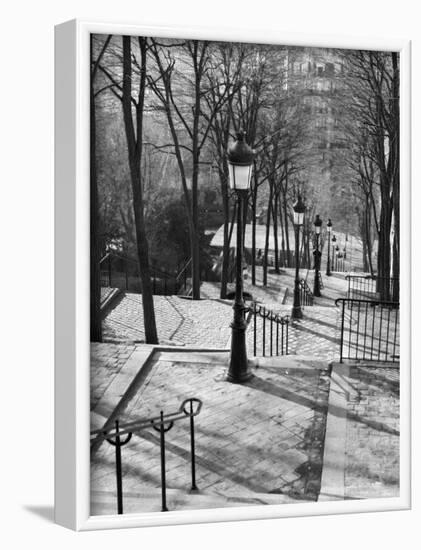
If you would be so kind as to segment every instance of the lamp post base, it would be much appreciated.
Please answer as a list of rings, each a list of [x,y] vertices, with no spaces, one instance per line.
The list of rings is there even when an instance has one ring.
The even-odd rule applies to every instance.
[[[239,326],[234,323],[231,325],[232,331],[230,362],[226,380],[233,383],[241,383],[250,379],[253,375],[247,357],[245,335],[246,337],[246,331],[245,320],[244,322],[244,326]]]
[[[226,376],[226,380],[227,382],[240,384],[249,381],[253,376],[253,372],[250,370],[243,372],[239,375],[233,375],[230,370],[229,370]]]
[[[291,319],[301,319],[303,318],[303,314],[302,310],[300,306],[293,306],[291,314]]]
[[[320,284],[320,275],[318,271],[317,272],[316,270],[315,275],[313,290],[313,295],[316,297],[321,297]]]

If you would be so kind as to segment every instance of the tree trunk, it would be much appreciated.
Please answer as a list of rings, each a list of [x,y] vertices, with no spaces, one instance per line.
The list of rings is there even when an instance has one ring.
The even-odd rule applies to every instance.
[[[263,267],[263,286],[267,286],[267,277],[268,257],[269,243],[270,229],[271,211],[272,207],[273,187],[271,183],[270,184],[269,193],[269,197],[267,210],[266,225],[265,246],[264,250]]]
[[[287,262],[288,267],[291,267],[291,255],[289,237],[288,216],[287,207],[286,194],[284,194],[283,199],[283,206],[285,233],[286,244]]]
[[[272,210],[273,226],[274,242],[275,272],[279,273],[279,256],[278,233],[278,202],[279,194],[275,193]]]
[[[90,42],[91,76],[90,89],[90,338],[92,342],[102,342],[102,328],[100,304],[101,292],[100,269],[100,246],[98,233],[99,223],[99,212],[98,189],[96,159],[96,120],[95,111],[94,80],[95,74],[92,70],[93,58],[93,36],[91,33]]]
[[[255,184],[252,190],[252,250],[251,252],[252,256],[252,285],[256,285],[256,228],[257,222],[256,218],[257,212],[257,178],[255,178]]]
[[[399,289],[400,269],[400,144],[399,121],[400,114],[399,97],[399,77],[398,54],[392,51],[393,80],[392,78],[393,100],[392,110],[393,108],[394,135],[392,141],[392,145],[394,153],[394,165],[392,174],[393,180],[392,186],[393,192],[394,235],[393,242],[393,276],[394,280],[393,287],[393,293],[392,300],[399,303],[400,287]]]
[[[191,205],[193,230],[190,235],[192,260],[192,296],[193,300],[200,300],[200,251],[199,234],[198,211],[198,189],[199,167],[199,159],[200,153],[198,139],[199,141],[200,94],[201,96],[201,74],[195,69],[195,103],[193,113],[192,146],[192,161],[193,167],[192,176]],[[197,60],[198,48],[198,44],[196,40],[194,43],[195,61]]]
[[[286,259],[285,240],[285,234],[283,217],[283,213],[282,203],[280,203],[279,206],[279,217],[281,228],[281,235],[282,235],[281,239],[282,259],[282,267],[287,267]],[[279,202],[280,200],[280,195],[279,197]]]
[[[150,344],[157,344],[158,340],[155,317],[149,261],[148,244],[146,237],[141,174],[140,170],[142,153],[143,109],[146,80],[146,39],[138,38],[141,51],[141,74],[138,101],[136,105],[136,131],[134,125],[132,113],[132,77],[131,54],[131,36],[123,36],[123,87],[122,100],[125,130],[128,148],[128,152],[133,198],[133,206],[135,222],[137,250],[142,288],[142,302],[144,321],[145,341]]]

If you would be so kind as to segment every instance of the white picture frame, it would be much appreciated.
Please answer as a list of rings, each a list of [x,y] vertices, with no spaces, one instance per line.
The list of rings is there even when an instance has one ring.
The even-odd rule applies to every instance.
[[[149,26],[74,20],[57,26],[55,37],[55,220],[55,282],[56,286],[55,309],[55,519],[58,524],[76,530],[88,530],[190,523],[197,523],[388,510],[405,510],[411,507],[410,390],[411,369],[410,340],[410,106],[411,45],[408,40],[346,37],[275,32],[224,30],[203,31],[195,28]],[[98,516],[90,516],[89,511],[89,278],[89,38],[91,33],[136,35],[268,43],[286,45],[399,51],[401,68],[401,236],[402,293],[401,300],[401,399],[400,495],[396,498],[277,505],[178,512]]]

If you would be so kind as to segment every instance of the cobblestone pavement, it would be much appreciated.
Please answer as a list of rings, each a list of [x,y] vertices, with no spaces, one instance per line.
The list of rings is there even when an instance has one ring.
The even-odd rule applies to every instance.
[[[340,339],[340,324],[339,311],[336,307],[331,307],[311,306],[313,307],[305,307],[303,311],[304,314],[301,320],[293,321],[291,325],[290,336],[290,352],[295,354],[313,356],[331,361],[339,359]]]
[[[160,343],[169,343],[182,346],[187,345],[212,348],[225,348],[230,346],[232,311],[232,301],[212,298],[195,301],[174,296],[154,296],[155,312]],[[329,304],[304,307],[304,319],[290,324],[288,333],[289,343],[289,354],[312,355],[330,360],[336,359],[339,351],[338,316],[338,308],[334,307],[334,299],[345,294],[346,286],[344,278],[332,276],[328,278],[323,293],[323,298],[316,299],[316,304],[320,302]],[[111,342],[131,342],[144,340],[142,305],[142,295],[126,293],[108,314],[103,323],[104,340]],[[258,300],[260,305],[280,315],[289,315],[291,311],[291,303],[283,304],[283,293],[281,289],[294,283],[294,269],[283,269],[281,275],[269,274],[268,288],[259,287],[251,287],[251,291],[259,294]],[[270,324],[257,317],[256,355],[270,354]],[[248,329],[247,343],[250,354],[254,354],[254,326],[252,322]],[[204,283],[204,295],[214,296],[218,294],[218,288],[211,283]],[[276,345],[276,326],[273,326],[273,350]],[[263,353],[263,324],[267,332],[265,336],[265,353]],[[258,273],[258,284],[262,275],[260,267]],[[286,302],[291,302],[291,293]],[[282,283],[275,283],[281,279]]]
[[[399,496],[399,368],[378,368],[363,366],[350,366],[349,382],[355,388],[355,396],[349,399],[347,414],[346,452],[345,480],[345,498],[371,498]]]
[[[231,302],[218,300],[205,300],[195,301],[174,296],[154,296],[155,313],[160,344],[170,342],[175,345],[191,345],[205,347],[223,348],[228,346],[230,335],[229,325],[232,319],[232,313]],[[144,341],[142,298],[141,294],[134,294],[126,293],[120,301],[103,321],[104,340],[117,342],[132,341]]]
[[[91,343],[90,368],[90,399],[91,409],[94,409],[96,405],[103,395],[109,385],[121,369],[134,350],[134,346],[126,345],[107,344],[97,343]]]
[[[157,415],[161,409],[166,413],[176,411],[183,400],[194,396],[203,400],[203,407],[195,422],[197,481],[198,488],[207,494],[220,495],[232,500],[231,506],[239,502],[249,503],[315,501],[319,492],[329,380],[329,371],[314,369],[260,367],[250,382],[240,385],[225,382],[226,365],[176,362],[168,360],[157,360],[144,382],[125,409],[123,422]],[[137,495],[137,512],[150,505],[149,500],[142,502],[142,496],[156,491],[155,507],[160,505],[159,491],[160,480],[159,435],[152,428],[137,434],[123,450],[124,492],[130,495]],[[167,488],[189,492],[190,476],[190,454],[189,421],[178,421],[166,435]],[[114,447],[104,442],[93,456],[91,472],[92,514],[104,513],[100,503],[96,504],[98,495],[115,495]],[[189,508],[196,507],[193,498]]]

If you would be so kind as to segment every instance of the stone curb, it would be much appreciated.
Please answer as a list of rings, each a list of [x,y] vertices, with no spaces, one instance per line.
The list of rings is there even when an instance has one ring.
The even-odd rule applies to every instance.
[[[324,451],[321,484],[320,493],[317,501],[345,500],[345,476],[346,454],[346,435],[347,407],[349,396],[354,390],[346,380],[349,376],[349,365],[345,364],[337,363],[332,365],[331,378],[329,392]]]
[[[90,412],[91,422],[91,428],[107,431],[112,425],[124,409],[127,403],[133,396],[149,372],[157,355],[161,353],[170,353],[183,361],[188,362],[186,358],[186,353],[205,353],[216,354],[229,352],[229,349],[183,348],[180,352],[180,347],[174,346],[149,345],[147,346],[140,346],[134,350],[120,371],[115,377],[94,409]],[[91,444],[91,453],[95,452],[102,442],[102,438],[95,438]],[[206,360],[207,363],[213,356],[209,355]]]

